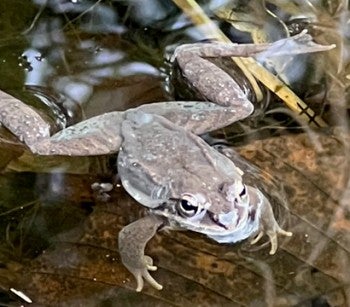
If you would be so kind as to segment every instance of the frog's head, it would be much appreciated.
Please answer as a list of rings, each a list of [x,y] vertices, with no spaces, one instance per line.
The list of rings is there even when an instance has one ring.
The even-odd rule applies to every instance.
[[[210,237],[219,242],[226,243],[236,242],[244,239],[250,236],[258,230],[261,207],[263,202],[267,200],[260,191],[250,186],[244,184],[241,180],[237,179],[232,182],[225,182],[217,186],[216,191],[212,189],[200,190],[182,193],[179,197],[172,198],[161,206],[154,209],[154,213],[167,217],[171,226],[176,226],[205,234]]]

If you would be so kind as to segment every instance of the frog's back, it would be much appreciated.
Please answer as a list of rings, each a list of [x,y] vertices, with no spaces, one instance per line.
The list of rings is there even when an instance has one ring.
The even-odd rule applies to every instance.
[[[179,194],[198,189],[210,189],[215,190],[223,181],[230,181],[241,178],[240,173],[232,162],[205,143],[202,139],[180,127],[174,125],[163,117],[140,112],[134,112],[128,114],[122,126],[123,144],[118,159],[118,169],[124,186],[132,196],[148,207],[156,207],[162,199],[167,199],[171,197],[179,197]]]

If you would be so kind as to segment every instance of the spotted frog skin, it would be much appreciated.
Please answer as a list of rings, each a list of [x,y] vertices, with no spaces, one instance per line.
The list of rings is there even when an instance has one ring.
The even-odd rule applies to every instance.
[[[184,45],[176,48],[174,56],[182,70],[184,77],[209,101],[201,102],[191,101],[161,102],[145,105],[122,112],[113,112],[100,115],[67,128],[50,137],[49,125],[30,107],[3,93],[0,102],[0,122],[27,145],[32,152],[39,155],[59,155],[78,156],[108,154],[118,152],[118,172],[125,190],[136,200],[150,210],[148,215],[124,227],[119,234],[119,250],[123,264],[135,276],[137,283],[137,291],[141,291],[145,280],[158,290],[163,288],[148,272],[158,269],[153,264],[152,258],[144,254],[145,245],[155,234],[158,229],[164,228],[189,230],[203,234],[220,243],[235,243],[257,234],[255,242],[265,234],[269,237],[271,244],[270,255],[277,251],[277,234],[290,236],[291,233],[281,229],[274,217],[269,201],[259,189],[244,183],[242,179],[243,171],[232,161],[212,148],[197,135],[226,126],[231,123],[245,118],[253,112],[253,106],[236,82],[226,73],[209,61],[209,57],[254,56],[281,56],[328,50],[334,46],[323,46],[313,43],[309,35],[303,33],[297,36],[278,41],[274,43],[257,45],[250,44],[244,45],[213,43]]]

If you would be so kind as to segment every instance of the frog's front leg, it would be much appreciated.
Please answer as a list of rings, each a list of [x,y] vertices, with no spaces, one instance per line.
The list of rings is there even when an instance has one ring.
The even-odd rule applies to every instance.
[[[163,226],[164,220],[159,217],[153,215],[149,215],[126,226],[120,231],[118,240],[119,252],[120,253],[122,262],[127,269],[133,274],[136,279],[137,283],[136,291],[140,292],[143,289],[144,279],[156,289],[161,290],[163,286],[156,282],[148,272],[157,270],[157,266],[153,266],[153,262],[152,258],[144,254],[145,247],[147,243],[155,234],[158,229]]]
[[[279,225],[274,216],[273,210],[271,205],[268,199],[258,190],[255,189],[256,199],[259,199],[261,210],[259,232],[255,238],[249,243],[256,244],[263,236],[265,233],[269,238],[271,246],[269,254],[272,255],[276,253],[278,246],[278,235],[281,235],[289,237],[294,233],[283,230]]]

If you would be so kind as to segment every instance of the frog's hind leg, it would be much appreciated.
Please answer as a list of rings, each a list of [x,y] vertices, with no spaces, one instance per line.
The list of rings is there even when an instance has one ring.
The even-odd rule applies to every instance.
[[[323,51],[334,48],[334,45],[325,46],[314,43],[311,36],[303,32],[295,36],[280,40],[271,44],[243,44],[239,45],[231,43],[227,43],[191,44],[179,46],[175,51],[174,55],[181,69],[184,76],[201,94],[207,100],[214,103],[204,102],[206,103],[192,102],[188,103],[182,102],[172,105],[164,103],[156,113],[161,115],[195,133],[199,134],[226,126],[229,124],[247,117],[253,112],[253,106],[244,92],[233,78],[223,70],[207,59],[209,58],[226,57],[235,56],[244,57],[253,56],[264,52],[264,56],[274,56],[289,55],[312,52]]]
[[[50,128],[49,124],[45,122],[35,110],[23,103],[21,101],[2,91],[0,91],[0,123],[18,137],[20,141],[24,142],[29,147],[34,144],[49,137],[50,135]]]
[[[220,42],[185,44],[177,47],[172,58],[173,59],[178,59],[180,66],[192,60],[193,56],[197,56],[203,58],[235,57],[249,57],[254,56],[268,50],[268,56],[272,57],[277,56],[289,56],[293,55],[325,51],[332,49],[337,46],[333,44],[329,45],[321,45],[314,42],[312,36],[308,34],[306,29],[299,34],[276,41],[272,43],[254,44],[241,44]]]
[[[121,144],[120,127],[123,117],[123,113],[119,112],[113,112],[94,117],[78,124],[65,129],[50,137],[50,125],[32,108],[11,96],[5,93],[0,91],[0,123],[9,130],[28,146],[33,153],[44,155],[73,155],[78,156],[108,154],[113,152],[117,152]]]
[[[191,60],[184,65],[180,64],[183,59],[179,54],[178,60],[184,75],[189,81],[201,94],[208,102],[193,101],[187,102],[182,101],[178,102],[168,102],[146,105],[139,107],[143,112],[157,114],[165,117],[174,123],[196,134],[200,134],[221,128],[239,120],[246,118],[253,112],[254,107],[238,84],[230,75],[207,59],[196,56],[190,56]]]
[[[253,105],[247,100],[246,100],[235,108],[228,107],[228,108],[223,107],[215,103],[204,101],[176,101],[160,102],[143,105],[137,108],[137,110],[147,113],[159,115],[166,118],[174,124],[183,128],[197,135],[225,127],[234,122],[243,119],[248,116],[253,112]]]
[[[118,151],[122,143],[121,130],[121,124],[124,119],[124,112],[111,112],[96,116],[69,127],[55,134],[51,137],[34,144],[30,148],[33,153],[44,155],[58,155],[81,156],[101,155],[114,153]]]
[[[249,103],[245,94],[234,80],[224,71],[208,60],[209,58],[228,57],[234,56],[239,57],[245,57],[254,56],[260,53],[260,56],[269,57],[285,55],[291,55],[329,50],[335,45],[325,46],[314,43],[311,36],[305,33],[301,34],[274,42],[270,44],[243,44],[223,43],[189,44],[178,47],[175,51],[175,56],[185,78],[205,97],[209,100],[223,106],[238,108]]]

